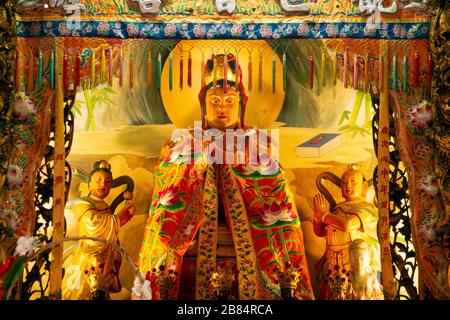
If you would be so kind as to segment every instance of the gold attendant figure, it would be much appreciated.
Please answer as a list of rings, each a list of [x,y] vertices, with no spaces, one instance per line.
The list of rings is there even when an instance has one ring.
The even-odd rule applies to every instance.
[[[326,252],[316,266],[320,289],[320,299],[341,300],[352,299],[352,277],[351,260],[349,254],[349,248],[353,241],[359,239],[365,243],[362,247],[366,246],[369,253],[369,260],[370,266],[375,274],[381,270],[380,257],[380,251],[377,233],[378,214],[375,206],[364,199],[368,185],[361,171],[352,167],[341,176],[341,190],[344,201],[337,204],[330,212],[330,205],[321,193],[315,195],[313,200],[314,208],[314,231],[318,236],[326,238]],[[378,294],[370,297],[381,298]],[[355,254],[358,252],[355,247]]]
[[[72,300],[109,299],[109,292],[118,292],[122,289],[119,279],[119,271],[122,259],[121,254],[109,244],[96,240],[80,240],[80,245],[65,254],[65,274],[62,285],[62,298],[66,300]],[[74,209],[78,220],[79,236],[85,236],[105,240],[114,244],[119,244],[118,236],[120,228],[131,219],[136,209],[134,205],[128,205],[116,215],[111,211],[110,206],[103,200],[109,195],[112,183],[112,176],[110,165],[106,160],[95,162],[93,171],[89,175],[89,195],[81,199]],[[127,199],[133,196],[128,194]]]

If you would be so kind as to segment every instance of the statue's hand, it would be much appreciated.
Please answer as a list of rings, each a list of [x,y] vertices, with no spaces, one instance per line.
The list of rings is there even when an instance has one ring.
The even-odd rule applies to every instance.
[[[313,200],[314,210],[314,216],[318,221],[322,221],[322,216],[328,213],[329,213],[329,205],[327,201],[323,195],[319,193],[314,196]]]
[[[120,225],[122,226],[129,222],[134,215],[135,210],[136,212],[136,207],[133,205],[129,205],[123,209],[119,216],[120,221]]]

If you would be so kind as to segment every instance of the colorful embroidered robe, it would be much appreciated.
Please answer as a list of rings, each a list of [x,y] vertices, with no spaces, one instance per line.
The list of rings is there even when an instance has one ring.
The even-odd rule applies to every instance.
[[[214,299],[214,293],[210,283],[210,276],[216,269],[217,231],[218,221],[218,187],[222,188],[224,213],[233,238],[236,256],[239,299],[280,299],[280,280],[276,269],[283,271],[287,268],[295,268],[296,284],[294,291],[296,299],[314,299],[313,295],[304,247],[303,237],[293,195],[289,189],[285,174],[276,160],[268,156],[273,147],[266,148],[258,139],[257,145],[260,151],[260,156],[254,164],[209,164],[204,142],[199,143],[191,130],[169,144],[155,172],[155,186],[149,216],[139,257],[138,266],[144,276],[150,271],[160,270],[163,265],[166,274],[177,275],[173,285],[168,291],[169,299],[177,299],[183,255],[198,233],[198,240],[196,268],[196,299]],[[258,135],[259,131],[252,129],[246,129],[243,135],[250,139]],[[153,284],[153,298],[164,298],[158,286]],[[236,155],[242,155],[243,151],[235,150]],[[245,147],[248,156],[248,150],[253,147]]]

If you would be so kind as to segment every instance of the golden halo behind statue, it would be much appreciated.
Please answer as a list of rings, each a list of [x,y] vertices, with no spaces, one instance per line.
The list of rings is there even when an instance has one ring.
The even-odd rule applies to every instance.
[[[172,77],[173,88],[169,91],[169,57],[164,64],[161,80],[161,94],[163,105],[172,123],[179,128],[186,128],[194,125],[194,121],[201,121],[200,103],[198,99],[198,94],[201,88],[201,69],[202,50],[204,54],[205,62],[213,53],[218,54],[228,52],[236,55],[236,50],[240,51],[238,57],[243,75],[243,83],[249,97],[245,115],[245,124],[258,128],[270,128],[277,118],[281,110],[285,94],[283,90],[282,75],[282,64],[279,58],[275,53],[276,65],[276,91],[272,94],[272,61],[274,52],[267,42],[260,40],[249,41],[239,40],[195,40],[181,40],[172,51],[173,61]],[[188,60],[188,53],[191,49],[192,63],[192,88],[187,87]],[[248,72],[249,50],[252,55],[252,78],[253,86],[251,91],[248,90]],[[262,84],[262,91],[258,91],[259,57],[261,51],[263,61]],[[180,59],[181,47],[183,51],[183,90],[180,89]]]

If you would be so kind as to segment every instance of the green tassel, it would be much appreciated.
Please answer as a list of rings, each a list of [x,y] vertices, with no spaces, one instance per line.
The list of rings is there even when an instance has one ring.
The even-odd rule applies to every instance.
[[[162,68],[161,53],[158,53],[158,57],[157,70],[157,87],[158,89],[161,88],[161,74]]]
[[[276,89],[276,62],[275,53],[272,58],[272,93],[275,93]]]
[[[397,90],[397,59],[395,54],[393,58],[392,73],[392,90],[395,91]]]
[[[407,92],[408,86],[408,63],[406,55],[405,54],[403,61],[403,91],[406,92]]]
[[[173,60],[172,51],[169,56],[169,90],[172,91],[173,85]]]
[[[43,84],[43,62],[42,51],[40,50],[39,49],[38,67],[38,87],[41,88],[42,88]]]
[[[284,52],[283,54],[283,71],[282,69],[283,73],[283,91],[286,91],[287,73],[286,59],[286,55]]]
[[[53,89],[55,88],[55,55],[53,50],[51,51],[50,62],[50,88]]]

